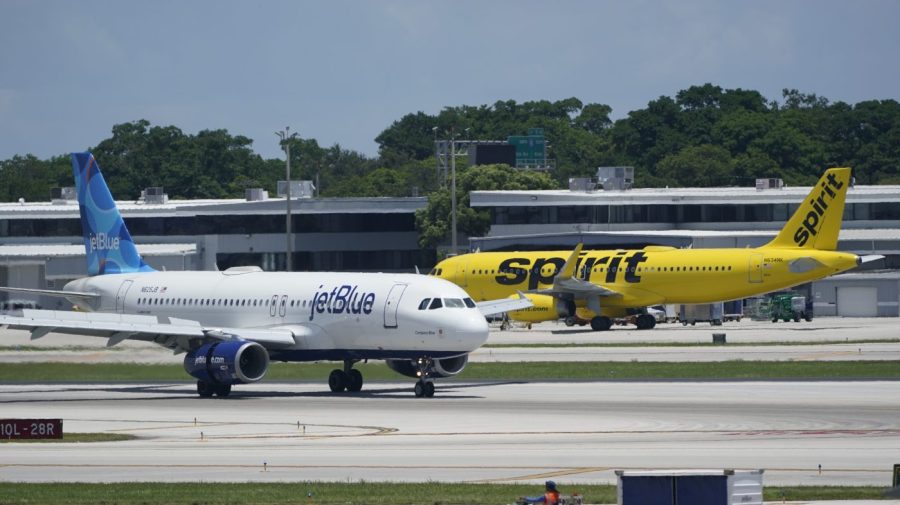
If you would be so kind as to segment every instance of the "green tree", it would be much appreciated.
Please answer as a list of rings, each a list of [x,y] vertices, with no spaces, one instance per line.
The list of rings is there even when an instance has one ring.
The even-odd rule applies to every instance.
[[[675,186],[691,186],[710,187],[731,184],[730,170],[732,161],[731,156],[727,150],[719,146],[704,144],[706,145],[686,147],[676,154],[667,156],[659,164],[659,175],[669,181]]]
[[[505,165],[486,165],[457,168],[457,231],[470,236],[484,235],[490,229],[490,215],[488,211],[472,209],[469,205],[471,191],[482,190],[531,190],[552,189],[557,185],[547,173],[518,170]],[[451,194],[449,188],[444,188],[429,194],[428,205],[416,212],[416,225],[420,235],[419,244],[424,248],[435,247],[449,239],[451,231]]]

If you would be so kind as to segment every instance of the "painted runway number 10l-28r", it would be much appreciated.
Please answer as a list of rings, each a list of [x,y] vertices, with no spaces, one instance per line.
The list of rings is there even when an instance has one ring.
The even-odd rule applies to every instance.
[[[59,439],[63,437],[62,419],[0,419],[0,438],[5,439]]]

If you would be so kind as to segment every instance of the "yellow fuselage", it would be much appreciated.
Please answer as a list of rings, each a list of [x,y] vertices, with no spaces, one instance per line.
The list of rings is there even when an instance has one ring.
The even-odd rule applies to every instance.
[[[694,303],[708,303],[749,297],[790,287],[851,269],[857,265],[857,255],[831,251],[766,247],[751,249],[676,249],[661,247],[650,247],[638,250],[584,251],[576,267],[575,277],[589,281],[619,294],[602,297],[601,303],[603,315],[618,316],[628,309],[661,304]],[[552,287],[554,278],[572,251],[543,251],[539,252],[491,252],[466,254],[445,260],[435,267],[434,273],[461,286],[476,300],[490,300],[514,295],[518,290],[527,293]],[[585,311],[585,301],[575,299],[580,315]],[[554,315],[548,314],[547,319],[555,319]]]

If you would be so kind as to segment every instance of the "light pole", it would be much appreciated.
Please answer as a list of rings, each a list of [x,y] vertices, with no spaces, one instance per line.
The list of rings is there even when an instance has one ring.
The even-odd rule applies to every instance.
[[[291,179],[290,164],[291,160],[290,151],[290,141],[297,137],[297,133],[290,133],[290,127],[286,126],[284,130],[275,132],[280,139],[280,144],[286,155],[286,271],[292,271],[292,241],[291,218]]]
[[[455,140],[455,128],[451,128],[450,150],[451,158],[451,223],[452,228],[451,241],[451,250],[453,255],[457,255],[457,207],[456,184],[455,159],[456,159]]]

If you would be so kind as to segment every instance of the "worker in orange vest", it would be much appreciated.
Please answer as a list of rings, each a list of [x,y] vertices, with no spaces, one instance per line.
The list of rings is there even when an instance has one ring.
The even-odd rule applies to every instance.
[[[527,503],[542,503],[545,505],[559,505],[559,493],[556,488],[556,483],[551,480],[545,482],[545,491],[544,495],[535,497],[524,497],[524,501]]]

